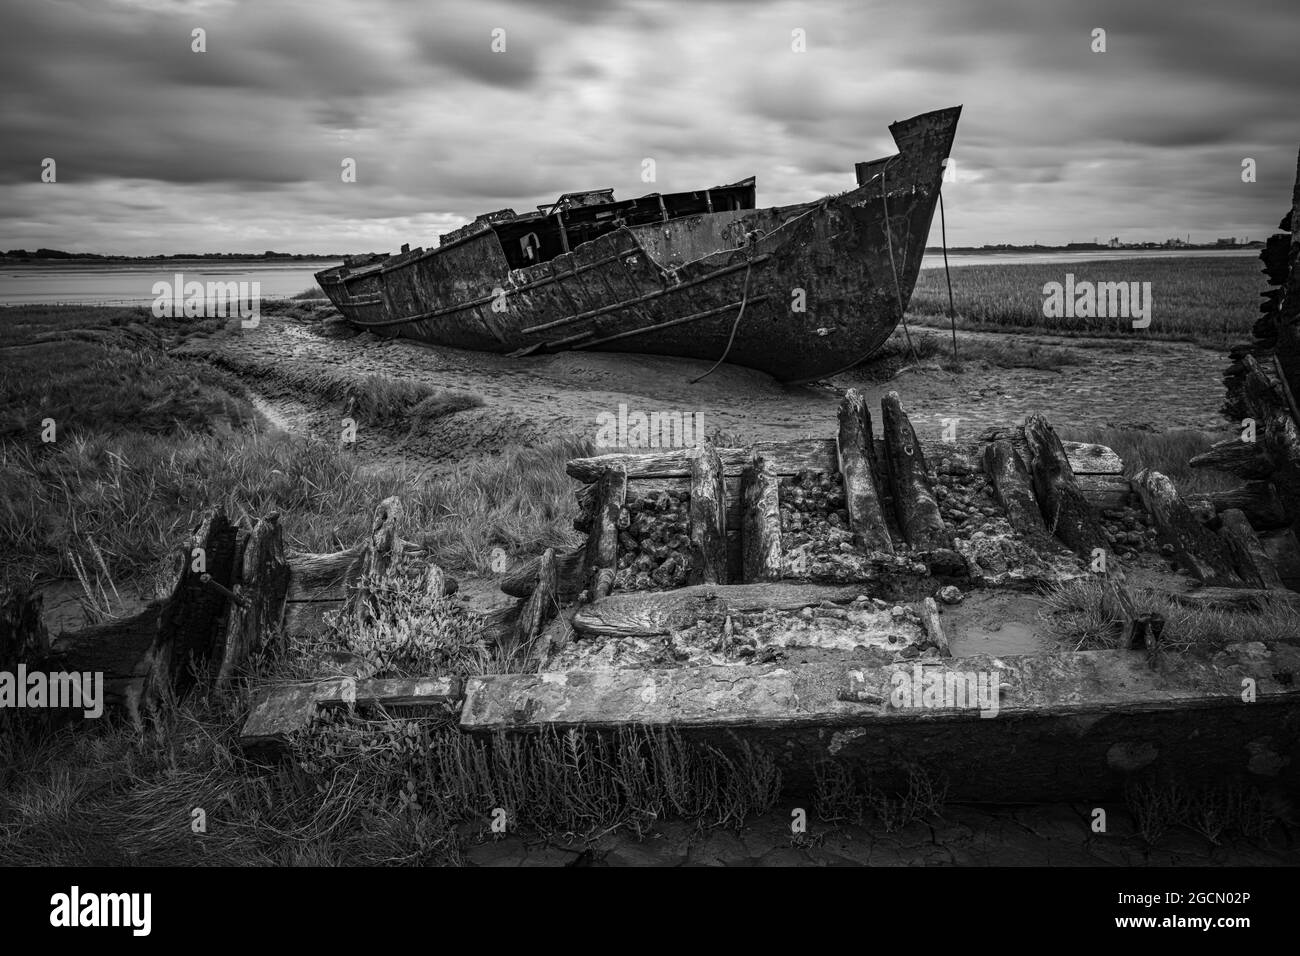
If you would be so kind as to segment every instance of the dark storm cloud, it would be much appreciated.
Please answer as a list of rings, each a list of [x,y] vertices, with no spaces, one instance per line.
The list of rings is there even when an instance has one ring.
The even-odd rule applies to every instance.
[[[0,54],[0,202],[7,220],[0,243],[150,253],[184,249],[390,249],[504,205],[523,210],[569,189],[612,186],[622,195],[713,185],[756,173],[762,203],[799,201],[852,185],[852,163],[892,152],[889,122],[960,101],[966,105],[954,152],[959,180],[946,186],[950,242],[1068,241],[1121,231],[1129,238],[1268,232],[1289,195],[1300,134],[1293,103],[1295,0],[1192,0],[1188,2],[977,0],[926,6],[877,2],[590,0],[409,3],[398,0],[60,0],[20,0],[6,11]],[[1259,183],[1240,183],[1240,162],[1249,156],[1259,163]],[[58,184],[38,182],[44,157],[58,160]],[[190,30],[206,29],[208,53],[191,53]],[[344,158],[357,161],[358,182],[339,181]],[[1106,29],[1107,53],[1089,49],[1094,28]],[[657,180],[641,181],[645,158],[655,159]],[[505,53],[491,51],[494,29],[505,30]],[[795,30],[807,37],[807,53],[790,49]]]

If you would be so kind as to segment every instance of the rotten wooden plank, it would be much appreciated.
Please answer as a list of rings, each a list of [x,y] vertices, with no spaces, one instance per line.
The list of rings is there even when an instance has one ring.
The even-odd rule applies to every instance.
[[[359,580],[364,549],[360,546],[343,551],[321,554],[294,552],[288,553],[289,579],[286,601],[340,600],[345,596],[347,588]]]
[[[1268,589],[1280,589],[1284,587],[1276,567],[1264,548],[1259,537],[1242,511],[1238,509],[1228,509],[1221,514],[1220,534],[1228,543],[1234,557],[1234,562],[1239,574],[1247,583]]]
[[[743,473],[754,451],[764,457],[778,476],[792,476],[804,471],[831,473],[837,468],[836,438],[760,442],[747,448],[717,448],[725,477],[735,477]],[[573,478],[586,484],[597,481],[607,467],[620,467],[624,469],[629,480],[653,478],[689,478],[690,464],[687,449],[674,449],[645,454],[619,453],[568,460],[565,471]],[[1106,446],[1075,442],[1062,442],[1075,474],[1122,474],[1123,463],[1117,454]],[[967,470],[974,470],[982,456],[983,443],[949,443],[922,439],[919,444],[928,460],[939,461],[945,458]]]
[[[1276,568],[1281,579],[1285,586],[1291,589],[1300,591],[1300,542],[1290,528],[1260,533],[1260,543]]]
[[[1174,602],[1198,609],[1212,609],[1246,611],[1259,611],[1270,607],[1285,606],[1300,609],[1300,594],[1286,589],[1269,589],[1238,587],[1205,586],[1186,591],[1157,591]]]
[[[1190,571],[1204,584],[1230,587],[1242,587],[1244,583],[1233,567],[1232,558],[1224,541],[1196,520],[1187,504],[1183,501],[1172,482],[1161,473],[1144,468],[1133,480],[1145,507],[1155,520],[1161,543],[1173,545],[1177,561]]]
[[[583,573],[585,562],[585,544],[575,549],[556,553],[554,558],[556,567],[556,594],[561,603],[571,603],[584,588]],[[526,598],[532,594],[538,579],[540,557],[533,557],[507,572],[500,581],[500,588],[504,593],[513,597]]]
[[[1075,482],[1089,506],[1097,510],[1120,510],[1135,503],[1135,495],[1130,480],[1120,475],[1109,475],[1079,474],[1075,473]]]
[[[541,636],[547,622],[558,608],[557,597],[557,571],[555,551],[548,548],[539,559],[536,585],[521,611],[518,628],[518,641],[516,646],[526,647],[541,643]],[[544,660],[549,649],[537,645],[531,655]]]
[[[839,467],[843,480],[847,509],[857,544],[861,549],[894,554],[894,548],[882,506],[877,474],[878,467],[870,413],[865,397],[856,389],[849,389],[839,407],[837,447]]]
[[[1267,478],[1272,472],[1275,466],[1265,453],[1260,442],[1245,442],[1238,437],[1215,443],[1205,452],[1192,457],[1188,463],[1193,468],[1210,468],[1229,473],[1245,479],[1258,479]]]
[[[1235,508],[1242,510],[1254,528],[1261,531],[1281,528],[1287,525],[1286,513],[1274,487],[1267,481],[1253,480],[1231,489],[1199,495],[1188,495],[1185,500],[1194,511],[1211,515]]]
[[[944,656],[951,656],[951,652],[948,639],[943,628],[937,603],[934,598],[928,596],[914,606],[921,619],[926,635],[926,645],[934,647]]]
[[[351,705],[397,707],[417,707],[454,711],[463,699],[463,681],[454,677],[357,679],[341,677],[303,683],[270,685],[261,689],[256,695],[240,736],[240,746],[247,750],[274,750],[282,748],[293,733],[306,729],[323,708]]]
[[[691,466],[691,481],[689,505],[690,519],[691,563],[689,583],[727,584],[726,487],[721,462],[714,446],[707,441],[697,446],[690,454]]]
[[[618,560],[618,517],[626,502],[626,474],[621,468],[611,467],[599,479],[593,505],[592,526],[584,553],[584,580],[590,600],[598,600],[610,592]]]
[[[852,602],[865,592],[862,586],[835,586],[794,584],[773,582],[763,584],[699,585],[659,592],[631,592],[614,594],[597,603],[585,606],[574,615],[571,624],[577,634],[584,637],[650,637],[667,634],[692,626],[701,620],[723,622],[729,614],[770,610],[793,611],[827,602],[839,604]]]
[[[782,549],[780,535],[779,491],[778,478],[762,457],[756,454],[742,477],[743,516],[742,525],[743,578],[745,582],[779,580],[782,572]]]
[[[1079,555],[1088,557],[1095,548],[1106,548],[1107,544],[1096,513],[1081,491],[1061,442],[1051,425],[1040,415],[1034,414],[1025,419],[1024,432],[1028,456],[1027,465],[1041,513],[1048,530]]]
[[[902,408],[899,393],[892,391],[885,395],[881,402],[886,451],[886,470],[899,527],[910,547],[919,552],[953,548],[953,539],[941,515],[930,478],[926,458],[910,421]]]
[[[1038,502],[1031,485],[1028,468],[1009,439],[994,440],[985,446],[984,469],[994,489],[995,497],[1006,512],[1010,523],[1015,530],[1028,537],[1047,537],[1048,533]]]
[[[228,686],[253,654],[264,652],[281,633],[289,575],[282,534],[277,515],[270,515],[255,522],[244,541],[231,591],[238,599],[230,609],[223,636],[213,652],[214,675],[217,686]]]
[[[1189,659],[1176,668],[1150,669],[1141,655],[1111,650],[1001,657],[944,658],[859,669],[847,664],[727,665],[669,669],[614,669],[557,673],[489,675],[467,678],[460,727],[473,733],[551,727],[615,727],[632,723],[691,728],[869,727],[941,718],[995,725],[989,732],[1005,736],[1007,724],[984,720],[973,702],[963,709],[926,705],[921,699],[896,707],[894,691],[901,682],[920,684],[922,674],[943,686],[948,675],[985,675],[998,680],[997,711],[1001,716],[1036,718],[1124,715],[1159,712],[1183,714],[1200,709],[1240,710],[1241,677],[1254,677],[1261,700],[1300,702],[1300,685],[1284,683],[1272,675],[1300,669],[1300,647],[1274,643],[1263,656],[1242,655],[1220,663]]]

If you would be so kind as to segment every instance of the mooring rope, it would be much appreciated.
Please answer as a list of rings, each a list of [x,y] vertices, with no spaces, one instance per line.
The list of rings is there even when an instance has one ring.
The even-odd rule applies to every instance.
[[[884,226],[889,257],[897,299],[900,311],[900,320],[903,327],[908,348],[914,360],[919,361],[919,357],[913,345],[906,320],[905,309],[901,294],[901,288],[898,278],[897,269],[892,250],[892,231],[890,227],[887,200],[887,191],[885,174],[889,161],[881,166],[881,184],[882,204],[884,216]]]
[[[710,369],[696,378],[690,380],[688,384],[695,384],[701,381],[713,372],[726,360],[733,345],[735,337],[747,303],[750,277],[752,271],[754,242],[749,244],[748,259],[743,284],[740,308],[732,326],[728,342],[721,356]]]
[[[957,349],[957,342],[955,324],[955,312],[946,243],[946,226],[942,190],[942,185],[940,189],[939,200],[941,219],[941,232],[944,264],[949,302],[949,312],[953,349],[953,358],[955,362],[958,358]]]

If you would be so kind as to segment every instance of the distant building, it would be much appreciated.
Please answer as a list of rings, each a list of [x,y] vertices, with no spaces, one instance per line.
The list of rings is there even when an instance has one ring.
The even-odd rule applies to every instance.
[[[1217,238],[1215,244],[1218,247],[1233,247],[1237,245],[1237,239],[1233,236],[1228,238]]]
[[[1113,249],[1121,247],[1121,243],[1118,237],[1113,237],[1108,241],[1108,246]]]

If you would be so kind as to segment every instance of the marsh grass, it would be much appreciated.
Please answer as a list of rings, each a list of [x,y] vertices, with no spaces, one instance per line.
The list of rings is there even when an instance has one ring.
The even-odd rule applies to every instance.
[[[911,330],[911,348],[900,328],[858,369],[874,379],[892,378],[909,368],[936,368],[949,372],[960,373],[988,368],[1025,368],[1058,372],[1062,367],[1089,364],[1086,352],[1067,346],[1055,346],[1037,342],[1019,342],[1012,340],[989,342],[959,336],[957,354],[954,360],[950,338],[927,330]]]
[[[231,519],[281,513],[289,548],[322,553],[352,546],[368,532],[374,505],[393,494],[403,498],[422,546],[447,570],[489,574],[490,550],[498,545],[514,556],[574,545],[577,539],[571,523],[577,508],[564,462],[592,451],[585,442],[562,439],[542,447],[471,459],[440,476],[418,480],[401,470],[367,471],[355,456],[332,444],[276,433],[245,431],[211,435],[179,434],[160,440],[139,433],[71,439],[46,447],[0,443],[0,581],[72,577],[76,561],[102,562],[114,581],[146,575],[208,507],[221,507]]]
[[[1250,338],[1260,292],[1265,288],[1258,258],[1242,256],[995,265],[963,265],[951,269],[958,329],[1031,330],[1066,336],[1106,336],[1132,340],[1173,339],[1220,347]],[[1043,286],[1049,282],[1063,282],[1067,272],[1075,274],[1076,282],[1150,282],[1153,305],[1150,328],[1134,330],[1128,318],[1046,318],[1043,314]],[[910,302],[911,322],[947,328],[948,299],[943,269],[922,269]]]
[[[220,369],[178,361],[160,350],[182,336],[176,329],[157,329],[136,323],[132,326],[108,325],[82,330],[80,336],[61,329],[48,329],[4,348],[0,385],[0,441],[40,442],[45,420],[54,420],[56,440],[101,434],[139,432],[154,435],[174,434],[184,430],[207,432],[225,426],[238,427],[253,422],[256,415],[238,378]]]
[[[1158,592],[1143,588],[1130,588],[1129,593],[1137,613],[1159,613],[1166,621],[1161,638],[1162,645],[1176,651],[1198,646],[1224,645],[1236,642],[1286,640],[1300,632],[1300,610],[1282,601],[1268,604],[1263,610],[1249,611],[1190,607]],[[1113,590],[1106,581],[1092,577],[1054,585],[1043,592],[1040,616],[1047,634],[1072,650],[1112,649],[1119,646],[1125,614]]]
[[[398,469],[376,475],[339,446],[277,433],[258,433],[240,380],[212,363],[186,362],[159,351],[195,331],[141,309],[32,307],[0,311],[0,333],[7,344],[0,380],[0,415],[10,440],[0,434],[0,584],[74,577],[80,568],[103,582],[146,578],[207,507],[222,507],[231,518],[281,513],[290,548],[319,552],[351,547],[367,533],[373,506],[389,495],[401,495],[435,560],[451,570],[488,574],[489,552],[498,545],[513,555],[572,545],[577,540],[571,525],[576,506],[565,460],[592,453],[589,444],[562,438],[547,446],[473,459],[432,480]],[[353,397],[359,415],[410,426],[478,406],[480,398],[378,376],[356,381],[301,371],[285,374],[284,385],[343,402]],[[104,335],[104,342],[36,342],[42,336],[61,336],[76,330]],[[56,419],[56,442],[41,443],[38,428],[45,417]],[[202,328],[220,336],[222,320],[209,320]]]

